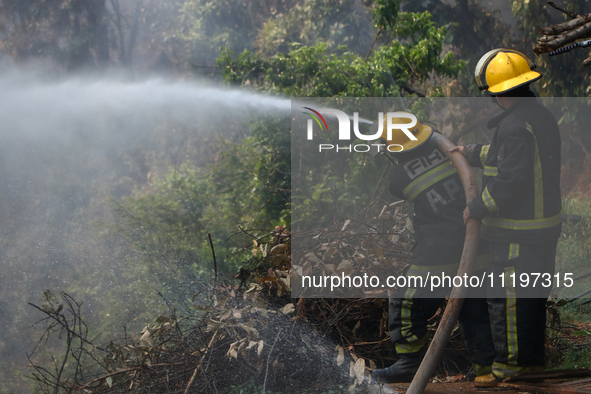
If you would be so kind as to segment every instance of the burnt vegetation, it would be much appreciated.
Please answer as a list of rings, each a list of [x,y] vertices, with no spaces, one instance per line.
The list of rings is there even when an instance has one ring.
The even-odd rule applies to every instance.
[[[60,147],[14,126],[10,118],[26,116],[17,111],[4,114],[0,195],[1,239],[0,318],[0,392],[173,392],[329,392],[366,384],[369,369],[390,365],[395,359],[386,328],[387,300],[381,295],[365,299],[290,299],[291,282],[312,268],[332,272],[368,272],[385,265],[396,275],[406,267],[411,246],[412,212],[389,197],[384,185],[390,163],[381,159],[335,159],[331,173],[300,174],[292,170],[291,134],[286,114],[234,121],[224,112],[219,118],[188,125],[166,117],[176,109],[168,107],[154,116],[154,124],[142,128],[145,140],[123,116],[103,127],[112,141],[96,143],[88,136],[116,104],[117,91],[108,91],[96,117],[82,122],[70,112],[80,97],[63,101],[63,118],[72,121],[77,132]],[[57,81],[116,75],[124,88],[155,74],[179,82],[204,78],[208,83],[283,97],[479,97],[472,71],[480,55],[500,45],[523,50],[530,58],[538,41],[536,64],[545,77],[534,89],[542,96],[584,97],[589,95],[588,50],[579,48],[552,58],[542,53],[587,37],[589,6],[585,0],[564,1],[562,13],[541,0],[495,2],[492,7],[483,1],[334,0],[168,0],[1,0],[0,5],[0,59],[36,83],[26,72]],[[564,108],[563,143],[563,194],[577,199],[589,192],[591,137],[567,122],[577,116],[579,125],[589,124],[584,108]],[[582,220],[565,228],[562,262],[582,269],[587,265],[589,208],[568,210]],[[457,329],[438,372],[441,380],[454,380],[469,367]],[[553,364],[572,356],[567,336],[587,328],[559,325],[554,302],[549,326],[558,327],[565,336],[548,336]],[[478,137],[465,131],[484,118],[467,116],[450,134],[457,142],[471,142]],[[294,199],[301,210],[294,216],[324,221],[321,232],[291,221]],[[291,230],[301,233],[306,253],[291,252]],[[11,75],[0,81],[9,93]],[[499,9],[509,10],[512,18],[502,18]],[[585,316],[587,304],[576,310]],[[22,98],[23,109],[33,104]]]

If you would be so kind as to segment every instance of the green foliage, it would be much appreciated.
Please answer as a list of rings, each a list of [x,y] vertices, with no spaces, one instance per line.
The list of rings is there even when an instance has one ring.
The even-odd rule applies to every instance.
[[[192,274],[211,275],[212,264],[203,262],[212,260],[207,234],[212,233],[219,269],[224,272],[236,270],[235,259],[227,259],[227,255],[244,246],[244,238],[233,237],[228,241],[239,225],[247,227],[268,228],[273,225],[281,224],[280,219],[288,208],[290,197],[290,159],[288,121],[284,118],[257,120],[250,124],[251,136],[238,143],[221,140],[218,147],[221,151],[216,162],[208,167],[199,169],[187,163],[178,170],[171,170],[163,180],[155,182],[153,191],[131,198],[124,199],[116,208],[120,220],[119,229],[133,241],[139,260],[162,273],[167,266],[174,281],[188,269]]]
[[[326,45],[322,43],[309,47],[297,45],[286,55],[279,53],[265,60],[246,50],[237,56],[228,49],[224,49],[217,63],[222,70],[226,82],[254,87],[258,89],[293,96],[329,97],[333,96],[354,97],[386,97],[399,95],[399,87],[414,93],[413,85],[429,80],[432,72],[440,77],[457,75],[464,65],[463,61],[456,61],[453,55],[450,51],[441,59],[442,45],[445,35],[445,29],[436,27],[431,20],[430,14],[401,13],[394,30],[404,42],[394,41],[390,46],[378,48],[367,60],[340,47],[342,54],[328,54]],[[431,93],[438,93],[437,87],[431,87]]]
[[[388,45],[377,48],[366,59],[342,46],[331,54],[328,44],[322,42],[312,46],[294,44],[288,54],[278,53],[266,59],[249,51],[245,51],[237,55],[227,48],[223,49],[221,57],[217,61],[227,83],[250,87],[258,90],[297,97],[395,97],[401,94],[400,89],[413,94],[417,86],[427,87],[431,95],[441,95],[441,88],[429,83],[434,75],[440,78],[457,76],[465,63],[456,61],[451,51],[442,56],[446,29],[437,27],[433,22],[429,13],[398,13],[398,2],[380,1],[375,4],[375,24],[389,29],[396,39]],[[302,219],[333,215],[352,214],[356,207],[369,203],[379,176],[383,172],[386,162],[382,160],[369,160],[361,155],[338,155],[328,157],[329,163],[322,171],[314,170],[297,180],[298,189],[293,191],[298,203],[297,218]],[[275,163],[276,158],[261,159],[269,163]],[[281,144],[289,143],[287,134]],[[278,188],[283,187],[275,182],[270,182]]]
[[[5,0],[0,7],[0,50],[10,56],[14,63],[20,66],[27,66],[42,61],[44,69],[50,68],[52,72],[75,72],[91,69],[105,70],[114,66],[130,69],[133,65],[134,52],[141,52],[143,62],[135,67],[139,70],[144,70],[150,66],[166,67],[175,63],[182,63],[177,59],[171,59],[165,54],[173,52],[174,42],[165,42],[164,37],[176,29],[177,13],[179,0],[172,0],[164,2],[157,0],[147,0],[128,2],[116,0]],[[153,61],[158,55],[158,62]],[[150,28],[142,29],[143,25]]]
[[[30,60],[52,60],[67,70],[130,63],[133,49],[160,54],[176,65],[187,61],[208,66],[225,46],[218,63],[227,83],[288,96],[388,97],[423,93],[427,95],[479,94],[473,88],[472,69],[479,57],[491,48],[506,46],[522,49],[530,56],[539,28],[559,21],[564,17],[540,0],[512,1],[518,29],[508,29],[495,12],[487,12],[478,1],[401,0],[405,13],[399,13],[399,0],[252,0],[177,0],[171,1],[143,0],[117,9],[118,1],[45,0],[5,0],[0,8],[1,47],[18,65]],[[51,281],[93,301],[93,318],[105,327],[127,324],[145,325],[147,318],[168,307],[154,294],[157,290],[176,306],[182,305],[193,292],[196,279],[212,277],[213,265],[207,234],[211,232],[220,271],[233,272],[244,257],[232,254],[251,242],[250,238],[237,230],[237,226],[268,229],[273,225],[290,223],[291,158],[289,120],[265,119],[248,124],[249,136],[243,140],[219,140],[216,146],[200,138],[188,163],[159,177],[169,165],[178,167],[172,153],[193,130],[180,130],[178,125],[162,124],[162,136],[183,133],[174,141],[127,151],[110,166],[95,157],[76,178],[75,164],[90,161],[84,150],[77,145],[59,161],[46,162],[49,173],[41,172],[39,177],[56,179],[61,187],[17,190],[8,182],[3,205],[5,229],[3,239],[7,278],[4,283],[2,310],[8,323],[22,319],[20,272],[27,272],[27,286],[44,287]],[[328,171],[317,170],[295,180],[298,188],[294,193],[301,219],[319,218],[328,211],[346,217],[382,191],[389,163],[383,158],[331,156]],[[576,50],[558,57],[539,56],[536,61],[545,78],[534,86],[542,95],[589,96],[588,72],[581,67],[586,50]],[[591,208],[586,201],[566,199],[564,212],[584,217],[580,223],[565,223],[558,254],[558,268],[567,272],[587,271],[591,255]],[[88,205],[111,193],[118,199],[140,189],[116,208],[120,240],[101,246],[94,227],[86,225],[110,214],[106,209]],[[30,212],[25,200],[36,198],[36,193],[49,193],[61,208],[48,211],[43,202]],[[31,234],[23,234],[22,219],[33,220],[37,217],[51,217],[46,227],[39,224]],[[566,6],[582,13],[589,12],[587,2],[576,0]],[[588,318],[587,309],[575,309],[572,318]],[[30,246],[26,250],[10,248],[17,241]],[[463,87],[448,90],[449,78]],[[16,330],[17,324],[7,324],[5,330]],[[134,25],[140,32],[135,45]],[[179,43],[185,46],[185,53],[174,46]],[[572,136],[584,142],[587,136]],[[69,233],[67,240],[56,235]],[[572,144],[569,149],[588,143]],[[124,240],[134,243],[129,249]]]
[[[589,271],[589,261],[591,261],[591,203],[588,199],[566,198],[563,202],[563,213],[567,215],[567,219],[563,224],[563,232],[558,244],[557,255],[557,263],[556,272],[562,272],[575,273],[574,277]],[[581,292],[588,289],[588,285],[581,288],[573,289]],[[583,282],[588,283],[590,279],[584,279]]]
[[[553,366],[559,369],[587,368],[591,366],[591,358],[589,354],[586,350],[589,345],[589,339],[591,331],[587,322],[591,321],[591,308],[588,304],[584,305],[578,300],[569,302],[562,300],[552,307],[548,308],[549,316],[554,315],[557,325],[551,324],[547,331],[548,337],[552,339],[554,348],[548,348],[549,353]],[[556,305],[561,305],[557,309]]]
[[[140,252],[145,254],[147,258],[157,260],[164,264],[178,264],[182,262],[196,261],[199,251],[195,241],[195,237],[202,238],[204,229],[201,221],[207,201],[207,186],[206,179],[196,170],[185,166],[179,171],[172,171],[167,175],[166,180],[156,185],[156,193],[134,198],[125,199],[117,208],[117,212],[129,230],[129,235]]]
[[[254,220],[256,224],[262,226],[269,226],[269,220],[275,221],[283,217],[288,219],[289,215],[284,215],[290,201],[291,181],[291,155],[290,144],[291,136],[289,132],[289,121],[285,116],[268,121],[259,121],[251,125],[253,144],[258,147],[256,156],[255,175],[252,184],[252,190],[253,200],[260,204],[253,207],[258,213]],[[290,224],[284,222],[275,224]]]
[[[285,10],[288,2],[287,0],[257,0],[253,1],[231,0],[214,1],[206,0],[185,0],[180,10],[181,14],[182,28],[178,30],[175,37],[187,45],[189,55],[200,64],[213,62],[221,47],[226,47],[237,52],[247,48],[253,51],[259,27],[263,25],[268,18],[277,13]]]
[[[290,44],[295,43],[307,46],[315,45],[320,42],[326,43],[329,50],[334,50],[340,45],[347,45],[352,52],[360,53],[367,49],[371,36],[370,18],[368,8],[353,0],[336,1],[332,0],[305,0],[299,4],[296,4],[286,12],[277,14],[266,21],[257,38],[257,50],[263,57],[271,56],[279,52],[284,53],[289,52]]]
[[[591,354],[587,350],[588,344],[582,346],[573,346],[571,343],[567,348],[565,353],[562,358],[562,362],[559,369],[572,369],[587,368],[591,367]],[[585,331],[581,334],[587,338],[591,332]]]
[[[589,263],[591,256],[591,201],[587,199],[570,197],[563,200],[563,214],[567,214],[567,220],[563,221],[563,232],[558,243],[556,262],[556,272],[571,273],[574,278],[590,272]],[[578,323],[591,321],[591,308],[589,304],[583,305],[591,297],[587,295],[580,299],[575,299],[560,308],[560,318],[562,322]],[[566,349],[560,368],[587,367],[591,365],[591,360],[586,353],[582,351],[581,346],[575,346],[571,343],[564,341],[563,345]],[[574,297],[588,290],[591,281],[589,277],[577,280],[571,289],[562,288],[560,292],[569,294],[567,298]],[[584,336],[588,337],[588,333]]]
[[[357,55],[347,52],[340,56],[335,54],[329,55],[325,44],[321,43],[311,47],[297,46],[285,56],[279,53],[267,60],[263,60],[246,51],[234,59],[232,53],[226,50],[218,60],[218,65],[222,68],[226,81],[258,87],[258,89],[295,96],[314,96],[318,97],[343,96],[360,96],[383,95],[383,70],[374,70]]]
[[[3,29],[8,33],[8,37],[4,41],[3,50],[9,53],[16,62],[25,62],[29,57],[46,56],[65,63],[70,70],[76,69],[92,61],[91,49],[96,49],[97,61],[105,61],[107,54],[100,46],[102,37],[97,37],[100,32],[98,28],[105,10],[104,2],[95,2],[75,0],[56,0],[48,1],[26,0],[6,1],[0,9],[0,19],[3,23]]]
[[[318,223],[323,220],[329,223],[342,221],[343,218],[352,218],[372,201],[378,186],[382,186],[380,192],[384,192],[384,183],[380,184],[380,176],[388,171],[385,167],[389,165],[385,158],[379,157],[372,160],[360,157],[362,155],[352,155],[351,160],[333,157],[328,159],[321,170],[312,172],[304,179],[299,180],[297,187],[293,191],[293,214],[294,225],[302,223]]]
[[[453,4],[439,0],[402,0],[405,10],[418,13],[428,11],[433,15],[434,22],[447,28],[445,42],[453,46],[455,55],[466,61],[466,66],[456,79],[450,82],[449,90],[446,95],[453,96],[481,96],[474,79],[473,70],[481,56],[493,48],[506,47],[510,40],[514,39],[512,30],[500,17],[500,11],[490,11],[484,8],[481,1],[475,0],[458,0]]]
[[[400,4],[400,0],[376,0],[374,8],[374,28],[378,31],[385,31],[395,26],[396,20],[398,15]]]
[[[238,143],[222,141],[221,150],[217,162],[209,167],[210,180],[209,187],[212,193],[212,201],[204,215],[204,221],[211,227],[228,234],[236,229],[237,225],[267,228],[276,224],[288,224],[276,222],[287,208],[290,200],[290,147],[289,120],[284,117],[273,118],[269,117],[252,122],[249,126],[252,135]]]
[[[591,305],[582,305],[580,301],[576,300],[568,303],[560,308],[560,318],[561,322],[575,323],[584,322],[591,322]],[[581,301],[585,301],[589,298],[582,298]]]

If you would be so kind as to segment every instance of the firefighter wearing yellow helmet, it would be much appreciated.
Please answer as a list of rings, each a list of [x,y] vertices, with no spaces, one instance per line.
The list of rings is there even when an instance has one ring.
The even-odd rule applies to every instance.
[[[394,112],[394,113],[383,116],[382,127],[381,141],[386,143],[386,151],[393,153],[408,152],[415,150],[428,141],[435,131],[432,126],[420,123],[413,114],[405,112]],[[400,126],[392,130],[392,125]]]
[[[390,300],[388,329],[399,360],[392,365],[372,371],[372,380],[385,383],[410,382],[418,369],[429,343],[428,319],[434,315],[450,289],[444,286],[433,289],[410,284],[413,279],[427,273],[453,275],[457,272],[462,253],[465,234],[465,227],[462,216],[465,205],[465,195],[459,175],[445,154],[437,148],[431,138],[435,130],[433,126],[422,124],[413,114],[398,112],[383,118],[382,140],[387,142],[386,154],[394,156],[397,161],[389,176],[389,191],[394,197],[414,203],[414,245],[410,265],[405,274],[408,279],[408,287],[399,288]],[[490,365],[495,355],[485,298],[473,298],[479,295],[472,294],[465,302],[459,319],[474,365]],[[487,259],[484,255],[476,263],[481,275]],[[392,129],[391,125],[397,125],[398,129]]]
[[[509,92],[522,86],[526,86],[542,77],[540,73],[534,70],[536,67],[523,53],[515,50],[505,49],[497,49],[490,51],[481,58],[476,67],[475,72],[476,81],[480,89],[493,96],[504,94]]]
[[[561,232],[560,157],[560,138],[558,125],[552,113],[544,107],[529,89],[529,85],[542,76],[523,53],[509,49],[495,49],[485,54],[478,63],[475,70],[476,81],[481,90],[493,96],[504,112],[488,121],[487,127],[494,130],[490,144],[473,144],[455,147],[450,150],[462,152],[472,166],[483,168],[482,192],[470,202],[464,212],[464,220],[482,219],[481,237],[489,242],[490,261],[487,270],[493,278],[536,276],[553,277],[557,242]],[[506,281],[503,287],[499,282],[488,288],[488,307],[496,353],[493,363],[487,366],[491,373],[478,373],[474,383],[478,387],[494,387],[502,380],[518,373],[537,372],[544,369],[546,301],[552,286],[531,283],[525,287]]]

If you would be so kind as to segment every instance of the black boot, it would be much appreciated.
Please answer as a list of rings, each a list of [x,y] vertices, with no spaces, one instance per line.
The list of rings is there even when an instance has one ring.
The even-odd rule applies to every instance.
[[[411,382],[421,363],[424,353],[425,352],[417,352],[413,353],[409,353],[402,355],[400,359],[394,364],[388,368],[382,369],[377,369],[372,372],[372,382],[377,383],[394,383]]]

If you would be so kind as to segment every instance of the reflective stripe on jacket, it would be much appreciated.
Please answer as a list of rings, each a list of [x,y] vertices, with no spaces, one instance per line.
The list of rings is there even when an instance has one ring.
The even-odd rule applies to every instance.
[[[539,243],[558,239],[561,231],[560,160],[560,137],[557,123],[552,114],[531,95],[533,97],[521,98],[510,108],[488,122],[488,127],[495,129],[490,145],[467,145],[464,149],[464,154],[472,166],[483,168],[482,192],[468,204],[471,216],[482,219],[482,237],[493,241],[527,243]]]
[[[399,165],[393,169],[389,176],[390,192],[396,197],[413,202],[415,215],[413,223],[416,246],[413,253],[413,264],[423,266],[458,264],[461,256],[465,234],[465,226],[463,222],[462,215],[466,203],[465,196],[460,177],[444,153],[438,150],[432,142],[428,142],[416,152],[410,152],[407,157],[401,155]]]

